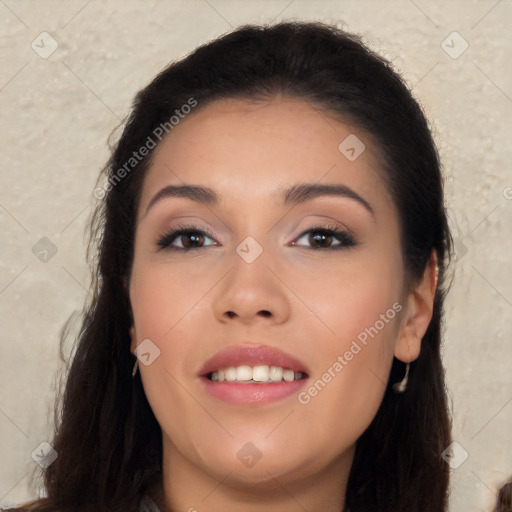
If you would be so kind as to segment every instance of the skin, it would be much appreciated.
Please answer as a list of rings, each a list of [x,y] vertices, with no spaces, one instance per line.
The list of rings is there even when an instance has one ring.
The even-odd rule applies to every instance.
[[[417,358],[423,336],[432,316],[434,291],[433,258],[421,281],[411,288],[404,277],[397,212],[381,177],[378,152],[368,135],[301,100],[279,97],[266,101],[221,100],[186,117],[159,145],[143,185],[137,221],[134,259],[128,287],[134,321],[131,331],[131,352],[147,337],[160,349],[160,355],[149,366],[139,365],[145,393],[163,432],[163,471],[160,499],[170,511],[280,511],[318,510],[338,512],[344,507],[346,485],[357,440],[375,416],[383,395],[394,355],[405,363]],[[305,405],[299,403],[296,394],[268,405],[231,406],[203,392],[197,373],[202,364],[224,346],[263,344],[277,347],[306,363],[310,372],[305,390],[324,374],[365,328],[372,326],[397,302],[403,307],[331,381]],[[295,206],[282,206],[281,189],[300,183],[342,184],[353,189],[371,205],[374,216],[354,199],[334,196],[319,197]],[[157,240],[181,222],[214,231],[214,238],[204,238],[204,246],[190,253],[157,248]],[[165,186],[186,184],[210,186],[222,197],[218,205],[206,205],[187,198],[164,198],[145,210],[155,194]],[[318,249],[302,234],[313,227],[334,224],[355,235],[357,246],[338,249]],[[337,148],[349,134],[355,134],[367,147],[355,161],[349,161]],[[247,236],[253,237],[264,250],[254,262],[248,264],[235,250]],[[263,456],[252,468],[243,465],[236,453],[250,441]],[[186,236],[176,239],[175,246],[191,241]]]

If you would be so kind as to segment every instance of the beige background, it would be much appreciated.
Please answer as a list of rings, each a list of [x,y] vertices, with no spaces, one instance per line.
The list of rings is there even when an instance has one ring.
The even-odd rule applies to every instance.
[[[348,30],[362,34],[368,43],[394,62],[428,112],[444,164],[448,208],[458,250],[454,282],[447,306],[445,361],[452,401],[455,439],[470,456],[462,462],[464,453],[459,449],[454,460],[460,465],[453,470],[451,512],[491,511],[498,485],[512,475],[512,262],[512,192],[511,147],[512,88],[511,41],[512,5],[510,1],[309,1],[303,0],[255,1],[201,0],[183,1],[4,1],[0,3],[2,26],[0,84],[2,154],[0,200],[1,245],[0,304],[2,330],[0,372],[0,505],[16,503],[38,493],[31,476],[36,465],[30,454],[50,438],[59,354],[59,332],[70,313],[81,309],[89,285],[82,232],[95,200],[92,194],[97,174],[108,158],[107,137],[125,115],[133,97],[167,62],[184,55],[199,44],[240,24],[295,18],[344,23]]]

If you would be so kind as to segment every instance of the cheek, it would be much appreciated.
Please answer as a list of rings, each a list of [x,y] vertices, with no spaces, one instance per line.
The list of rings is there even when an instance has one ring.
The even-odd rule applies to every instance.
[[[316,432],[320,429],[333,450],[341,453],[344,449],[355,444],[358,439],[368,427],[378,411],[384,395],[386,384],[386,376],[389,372],[391,359],[386,360],[376,354],[371,346],[365,347],[359,344],[359,348],[355,349],[352,345],[353,357],[349,360],[345,351],[340,354],[341,358],[336,357],[332,362],[318,378],[311,381],[310,386],[298,397],[303,411],[301,415],[305,418],[317,418],[316,424],[310,425]],[[371,343],[379,343],[376,339]]]
[[[138,339],[139,341],[147,337],[163,340],[172,335],[172,331],[189,315],[194,313],[203,306],[204,299],[219,279],[214,273],[206,271],[201,265],[188,265],[181,270],[179,265],[162,263],[142,266],[134,265],[130,290],[130,297]]]
[[[135,261],[131,279],[130,293],[137,343],[149,338],[159,350],[159,356],[148,366],[139,366],[145,393],[158,422],[174,442],[181,446],[187,446],[191,456],[200,450],[197,440],[202,427],[216,432],[224,440],[225,432],[198,404],[194,398],[191,385],[196,376],[198,355],[197,340],[204,340],[207,317],[210,308],[207,300],[208,292],[219,280],[218,276],[205,271],[199,272],[190,263],[183,272],[174,265],[171,272],[168,264],[140,265]]]
[[[317,358],[323,362],[307,386],[298,396],[298,402],[303,408],[304,417],[317,418],[326,437],[334,442],[340,450],[356,442],[372,421],[383,399],[393,358],[393,351],[398,323],[395,309],[400,309],[400,305],[395,301],[395,307],[382,297],[373,297],[372,307],[368,307],[361,297],[352,300],[337,318],[331,317],[331,324],[339,335],[335,336],[326,336],[323,343],[317,343]]]
[[[331,416],[332,424],[348,430],[357,438],[374,416],[382,400],[393,358],[394,347],[399,331],[400,312],[404,306],[399,302],[400,290],[399,268],[396,261],[374,259],[372,264],[362,261],[345,269],[340,266],[337,272],[322,273],[307,281],[296,281],[298,293],[311,305],[315,315],[310,315],[304,328],[314,337],[322,341],[315,345],[318,361],[322,361],[322,367],[317,369],[315,378],[298,401],[315,416]]]
[[[298,312],[304,312],[304,304],[313,313],[308,316],[310,327],[316,327],[319,335],[332,346],[340,350],[359,336],[364,339],[368,329],[374,332],[375,323],[378,331],[386,327],[385,336],[379,336],[387,343],[380,343],[383,348],[398,332],[398,323],[393,321],[402,307],[396,304],[401,296],[401,280],[400,257],[380,257],[374,252],[366,254],[361,253],[347,257],[346,261],[328,260],[321,267],[312,265],[290,270],[283,268],[282,272],[288,281],[293,283],[294,294],[304,303],[294,309]]]

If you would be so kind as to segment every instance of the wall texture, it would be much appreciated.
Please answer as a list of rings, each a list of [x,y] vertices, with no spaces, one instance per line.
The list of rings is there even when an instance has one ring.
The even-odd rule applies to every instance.
[[[454,451],[451,512],[491,511],[498,485],[512,476],[512,260],[512,176],[511,159],[512,77],[511,0],[455,1],[352,1],[260,0],[92,1],[44,2],[7,0],[0,2],[2,32],[0,81],[2,166],[0,196],[1,251],[0,278],[0,304],[2,330],[0,370],[0,504],[12,504],[36,495],[38,489],[32,477],[38,456],[51,438],[54,398],[62,365],[59,361],[59,333],[68,316],[81,308],[88,291],[88,271],[85,261],[84,228],[95,202],[93,194],[97,174],[108,158],[107,137],[126,114],[134,94],[169,61],[182,56],[197,45],[240,24],[296,18],[337,22],[364,36],[366,41],[395,63],[427,110],[441,154],[446,178],[447,202],[457,250],[453,287],[448,300],[444,355],[452,403],[454,439],[459,443]]]

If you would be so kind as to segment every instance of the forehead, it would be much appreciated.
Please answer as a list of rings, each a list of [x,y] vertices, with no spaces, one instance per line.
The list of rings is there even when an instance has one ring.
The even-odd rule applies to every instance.
[[[183,119],[163,140],[156,150],[144,182],[140,206],[142,210],[158,189],[168,184],[200,184],[216,189],[222,199],[256,199],[277,197],[277,190],[294,183],[338,183],[351,187],[362,195],[369,195],[389,203],[390,199],[381,175],[379,151],[371,138],[357,127],[340,121],[330,114],[303,100],[288,98],[275,98],[265,101],[255,101],[236,99],[220,100],[201,108]]]

